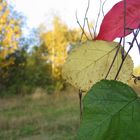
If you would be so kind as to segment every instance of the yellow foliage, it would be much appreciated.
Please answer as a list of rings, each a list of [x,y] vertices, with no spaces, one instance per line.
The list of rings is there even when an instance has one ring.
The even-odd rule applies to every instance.
[[[0,67],[3,68],[8,66],[14,64],[14,60],[16,59],[12,58],[8,61],[6,60],[1,61],[3,62],[1,64],[0,62]]]
[[[73,44],[80,40],[80,34],[81,36],[80,30],[72,29],[71,30],[57,17],[55,17],[53,21],[53,30],[41,34],[41,38],[45,45],[48,51],[49,55],[48,60],[51,61],[52,67],[52,74],[55,78],[59,78],[61,75],[61,68],[65,61],[67,57],[68,53],[68,46],[71,44]]]
[[[134,69],[134,75],[139,76],[140,76],[140,66],[135,68]]]
[[[11,14],[10,8],[8,6],[8,2],[7,4],[6,0],[1,0],[0,3],[0,37],[1,35],[0,42],[0,47],[1,45],[0,52],[0,59],[4,60],[7,55],[14,52],[18,47],[18,40],[21,34],[21,29],[19,23],[20,22],[16,19],[12,17],[11,18],[10,12]],[[2,64],[0,65],[5,65],[6,62],[5,62]],[[6,63],[9,64],[9,62]],[[3,62],[2,60],[1,63]]]

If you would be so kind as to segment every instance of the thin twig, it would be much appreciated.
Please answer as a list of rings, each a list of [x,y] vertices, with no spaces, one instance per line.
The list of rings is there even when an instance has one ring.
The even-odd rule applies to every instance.
[[[137,39],[136,37],[135,41],[139,51],[139,55],[140,53],[140,44]],[[125,29],[131,32],[133,32],[133,35],[135,35],[133,31],[135,29],[127,28]]]
[[[96,27],[92,26],[93,34],[94,39],[96,37],[96,33],[95,28]]]
[[[124,54],[125,42],[126,28],[126,0],[124,0],[124,31],[123,44],[121,51],[122,53],[122,60],[124,58]]]
[[[136,37],[136,40],[135,40],[138,47],[139,53],[140,55],[140,45]],[[133,35],[136,35],[134,33],[133,31]]]
[[[105,14],[104,13],[104,6],[107,0],[105,0],[102,5],[102,10],[103,18]]]
[[[87,7],[84,18],[83,29],[84,30],[86,23],[87,14],[89,9],[90,4],[90,0],[88,0],[88,4]],[[82,32],[80,42],[82,40],[84,32]]]
[[[119,68],[116,75],[114,80],[116,80],[120,72],[126,58],[128,54],[132,48],[135,41],[139,33],[139,29],[137,29],[133,39],[130,45],[130,47],[123,58]]]
[[[89,32],[92,40],[95,38],[93,37],[92,34],[89,23],[88,18],[86,18],[87,23]]]
[[[81,39],[83,35],[85,35],[88,41],[89,39],[86,33],[80,23],[78,19],[77,12],[76,10],[75,16],[76,14],[76,19],[79,26],[82,31],[82,34],[80,40],[81,43]]]
[[[95,29],[94,28],[92,24],[92,27],[91,27],[93,31],[93,41],[95,39],[96,35]]]
[[[100,3],[99,10],[96,22],[95,26],[95,30],[94,35],[95,35],[97,29],[98,21],[100,16],[102,5],[102,1],[100,0]]]
[[[112,68],[117,56],[120,49],[120,45],[122,41],[122,38],[120,38],[120,41],[116,47],[118,47],[117,51],[116,52],[111,64],[105,78],[106,80]]]
[[[80,40],[81,43],[83,36],[85,33],[84,28],[85,30],[86,21],[87,15],[89,8],[90,4],[90,0],[88,0],[88,3],[87,8],[85,13],[83,26],[82,28],[82,32]]]

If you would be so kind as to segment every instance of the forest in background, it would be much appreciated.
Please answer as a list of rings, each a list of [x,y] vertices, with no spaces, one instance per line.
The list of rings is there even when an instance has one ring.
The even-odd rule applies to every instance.
[[[61,77],[61,68],[65,61],[70,50],[80,39],[81,33],[80,29],[69,29],[66,24],[62,22],[60,18],[56,16],[53,20],[53,30],[47,30],[45,26],[47,26],[42,24],[38,29],[32,29],[31,34],[27,37],[23,35],[22,29],[26,26],[26,22],[25,17],[21,14],[16,12],[12,6],[8,4],[6,0],[1,0],[0,7],[0,46],[0,87],[1,93],[0,91],[0,96],[4,96],[18,94],[22,94],[22,95],[31,93],[37,88],[41,88],[48,93],[53,93],[51,92],[59,91],[65,88],[65,85]],[[86,40],[85,36],[82,40]]]
[[[0,7],[0,55],[0,96],[6,96],[18,94],[25,95],[34,92],[36,88],[41,88],[50,94],[51,93],[65,89],[66,85],[62,79],[61,73],[61,69],[70,51],[81,38],[81,32],[80,28],[78,29],[69,29],[67,25],[61,21],[60,17],[54,17],[53,22],[53,30],[46,30],[47,25],[42,25],[37,29],[33,30],[30,36],[25,37],[23,34],[22,28],[26,26],[26,22],[25,17],[21,14],[15,11],[13,7],[8,4],[6,0],[1,0]],[[136,68],[135,72],[138,76],[140,73],[140,68]],[[87,39],[85,35],[82,39],[83,42]],[[38,41],[37,45],[33,45]]]

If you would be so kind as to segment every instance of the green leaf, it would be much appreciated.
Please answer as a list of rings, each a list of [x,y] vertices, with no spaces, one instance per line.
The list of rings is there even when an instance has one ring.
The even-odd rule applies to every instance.
[[[62,71],[62,75],[65,80],[74,86],[84,91],[86,91],[90,89],[92,85],[101,80],[102,79],[104,79],[109,69],[115,54],[118,47],[117,48],[118,43],[114,42],[101,41],[97,40],[98,41],[88,41],[74,48],[70,54],[66,62],[63,67]],[[132,60],[129,55],[124,63],[120,73],[117,80],[121,81],[126,82],[130,79],[133,69],[133,64]],[[122,59],[121,54],[121,50],[120,50],[118,55],[108,77],[108,79],[114,79],[120,65]]]
[[[140,98],[138,97],[133,89],[127,85],[117,81],[102,80],[93,86],[90,91],[86,94],[83,103],[84,101],[83,115],[83,119],[77,135],[77,140],[130,140],[140,140]]]

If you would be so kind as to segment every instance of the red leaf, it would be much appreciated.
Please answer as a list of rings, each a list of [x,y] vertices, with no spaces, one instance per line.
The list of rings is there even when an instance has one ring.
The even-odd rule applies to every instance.
[[[102,22],[98,36],[94,39],[99,40],[113,41],[115,38],[120,37],[124,37],[124,1],[121,1],[119,2],[113,6],[111,10],[106,14]],[[140,0],[126,0],[126,29],[127,27],[126,33],[125,31],[125,36],[131,33],[133,31],[127,30],[130,29],[135,29],[139,27],[140,25]]]

